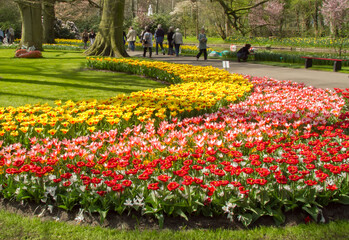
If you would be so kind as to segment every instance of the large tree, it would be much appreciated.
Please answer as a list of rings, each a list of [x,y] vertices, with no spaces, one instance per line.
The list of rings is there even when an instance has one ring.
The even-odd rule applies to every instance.
[[[104,0],[103,7],[102,16],[99,28],[99,31],[97,35],[94,43],[85,53],[88,55],[104,56],[121,57],[127,57],[128,55],[125,49],[123,38],[123,28],[124,16],[125,0]]]
[[[43,0],[42,6],[43,26],[43,42],[46,43],[54,43],[55,41],[54,27],[55,21],[55,4],[56,0]]]
[[[21,41],[20,45],[29,47],[34,46],[37,50],[42,50],[42,21],[41,17],[42,15],[42,0],[15,0],[19,8],[21,16],[22,22],[22,34]]]

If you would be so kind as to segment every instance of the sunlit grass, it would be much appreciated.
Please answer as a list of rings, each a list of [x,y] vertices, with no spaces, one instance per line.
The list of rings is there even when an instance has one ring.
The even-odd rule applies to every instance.
[[[127,93],[151,88],[162,87],[162,84],[153,80],[127,74],[103,71],[86,70],[85,67],[86,58],[81,51],[69,51],[47,50],[43,52],[43,58],[37,59],[26,59],[14,58],[14,49],[0,49],[0,106],[20,106],[28,103],[32,104],[37,103],[46,103],[53,104],[54,101],[60,99],[64,101],[71,99],[75,101],[85,99],[105,99],[121,93]]]
[[[310,224],[306,225],[302,224],[297,226],[289,227],[260,227],[248,230],[201,229],[189,230],[177,230],[177,231],[165,229],[166,230],[119,230],[100,227],[82,226],[70,224],[62,222],[47,221],[43,221],[36,217],[30,218],[0,210],[0,239],[67,239],[71,240],[90,239],[96,240],[101,239],[171,239],[173,240],[180,239],[246,239],[252,240],[257,239],[279,240],[282,239],[298,239],[302,240],[306,237],[307,240],[329,239],[346,239],[349,235],[349,221],[342,221],[332,222],[328,224]]]

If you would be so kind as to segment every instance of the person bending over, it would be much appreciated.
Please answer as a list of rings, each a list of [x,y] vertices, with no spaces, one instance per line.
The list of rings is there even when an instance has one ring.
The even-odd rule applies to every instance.
[[[249,53],[250,54],[249,50],[251,47],[251,45],[250,44],[246,44],[243,48],[240,49],[237,53],[238,62],[241,62],[241,60],[246,61],[247,61],[248,57]]]

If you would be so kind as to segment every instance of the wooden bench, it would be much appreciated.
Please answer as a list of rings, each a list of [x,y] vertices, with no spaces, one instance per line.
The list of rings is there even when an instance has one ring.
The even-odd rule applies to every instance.
[[[334,61],[333,71],[336,72],[340,70],[341,70],[342,64],[343,61],[347,61],[348,60],[340,59],[330,59],[326,58],[310,57],[300,57],[305,59],[305,68],[313,67],[312,66],[312,59],[322,60],[333,61]]]

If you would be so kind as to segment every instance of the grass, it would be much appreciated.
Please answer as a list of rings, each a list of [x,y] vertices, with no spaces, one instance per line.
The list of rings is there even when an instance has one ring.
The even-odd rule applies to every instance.
[[[28,59],[14,58],[14,49],[0,49],[0,106],[21,106],[26,104],[43,103],[53,104],[55,100],[59,99],[63,101],[69,100],[98,99],[105,99],[121,93],[127,94],[136,91],[152,88],[163,87],[161,83],[148,79],[137,76],[121,73],[86,70],[85,67],[86,58],[81,51],[69,51],[47,50],[43,53],[43,58],[37,59]]]
[[[247,239],[251,240],[256,239],[266,239],[270,240],[289,239],[302,239],[306,236],[307,240],[330,239],[348,239],[349,233],[349,221],[338,221],[327,224],[303,224],[291,227],[260,227],[248,230],[225,230],[221,229],[211,230],[202,229],[188,230],[183,229],[178,231],[170,230],[120,230],[98,227],[75,225],[63,222],[43,221],[36,217],[30,218],[0,210],[0,239],[68,239],[72,240],[79,239],[91,239],[95,240],[102,239],[171,239],[184,239],[188,240],[193,239]]]
[[[227,44],[227,42],[221,38],[219,37],[208,37],[208,45],[213,44]],[[185,38],[183,38],[184,44],[198,44],[198,41],[196,36],[188,36]]]
[[[281,67],[286,67],[290,68],[299,69],[303,68],[304,70],[304,64],[300,64],[294,63],[295,64],[289,63],[276,62],[264,61],[250,61],[250,63],[267,65]],[[333,72],[333,66],[321,65],[314,65],[310,68],[307,69],[310,70],[317,70],[324,71]],[[337,72],[344,73],[349,73],[349,67],[342,67],[342,70],[341,70]]]

